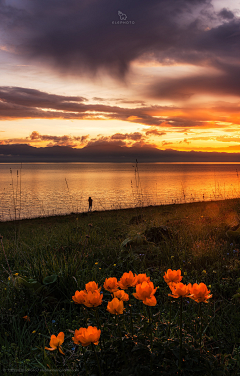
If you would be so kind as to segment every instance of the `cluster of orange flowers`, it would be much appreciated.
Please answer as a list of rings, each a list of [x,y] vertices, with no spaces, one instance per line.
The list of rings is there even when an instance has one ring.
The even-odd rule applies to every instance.
[[[116,277],[106,278],[106,279],[103,285],[104,289],[112,293],[113,299],[108,303],[107,308],[108,312],[116,315],[123,314],[124,308],[123,302],[128,301],[130,296],[124,291],[130,287],[136,287],[136,293],[132,293],[138,300],[142,300],[144,304],[151,306],[155,306],[157,303],[156,299],[154,295],[157,289],[154,286],[149,277],[144,274],[133,275],[133,274],[130,270],[129,273],[124,273],[118,282]],[[102,304],[103,294],[100,293],[101,289],[96,282],[91,281],[85,285],[85,289],[80,291],[76,291],[74,296],[71,297],[76,304],[83,304],[88,307],[96,307]],[[101,330],[96,327],[89,326],[88,328],[80,328],[74,332],[74,337],[72,337],[73,342],[78,345],[87,346],[92,343],[97,345],[99,341],[101,333]],[[52,335],[50,341],[50,347],[45,347],[45,349],[52,351],[58,349],[60,353],[64,354],[62,350],[61,346],[64,341],[64,333],[60,332],[58,336]]]
[[[203,283],[199,283],[201,284],[194,283],[193,286],[190,282],[188,285],[183,284],[181,281],[183,277],[181,275],[181,270],[174,270],[168,269],[163,278],[168,285],[172,293],[173,294],[168,294],[174,298],[184,297],[188,297],[199,303],[201,302],[208,303],[208,298],[209,300],[212,296],[207,288],[207,286]]]
[[[97,283],[93,281],[91,281],[85,285],[85,290],[77,291],[76,290],[75,294],[72,298],[76,304],[83,304],[88,307],[96,307],[102,304],[103,294],[100,293],[101,287],[99,289]]]
[[[123,274],[119,281],[114,277],[106,279],[103,285],[104,289],[108,291],[112,294],[113,299],[108,302],[107,309],[109,313],[117,315],[123,314],[124,308],[123,302],[129,301],[129,295],[124,291],[131,287],[136,287],[136,292],[132,294],[136,299],[140,300],[146,305],[151,306],[155,306],[157,302],[154,294],[157,290],[146,274],[132,275],[134,274],[130,271]],[[174,298],[184,297],[188,297],[199,303],[199,302],[203,302],[207,303],[212,296],[204,283],[196,284],[198,283],[185,285],[182,282],[181,270],[174,270],[168,269],[163,276],[172,293],[168,295]],[[96,307],[102,304],[103,294],[100,293],[101,289],[96,282],[92,281],[85,285],[85,289],[80,291],[76,291],[74,296],[71,297],[76,304],[83,304],[88,307]],[[92,343],[97,345],[99,341],[101,333],[101,330],[96,327],[89,326],[88,328],[80,328],[79,330],[75,330],[74,337],[72,337],[73,342],[78,345],[87,346]],[[57,337],[52,334],[50,341],[50,348],[46,347],[45,348],[52,351],[57,349],[64,355],[61,346],[64,341],[64,333],[60,332]]]
[[[130,287],[136,287],[136,293],[133,294],[135,298],[142,301],[145,305],[154,306],[157,304],[155,296],[156,289],[150,279],[146,274],[141,274],[135,275],[130,271],[123,274],[119,281],[118,281],[116,277],[111,277],[106,279],[103,285],[104,289],[110,292],[113,298],[112,301],[108,302],[107,308],[108,312],[118,315],[123,313],[124,307],[123,302],[128,301],[130,296],[124,291]],[[91,281],[85,285],[85,290],[76,291],[74,296],[72,296],[73,301],[77,304],[83,304],[88,307],[95,307],[100,306],[102,302],[103,294],[100,293],[101,287],[99,288],[97,282]]]

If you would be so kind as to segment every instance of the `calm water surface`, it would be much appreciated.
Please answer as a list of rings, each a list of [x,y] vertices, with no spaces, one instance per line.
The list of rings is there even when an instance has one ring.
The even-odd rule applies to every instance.
[[[29,163],[23,164],[0,164],[0,220],[3,221],[11,219],[63,214],[74,212],[83,212],[88,210],[88,197],[91,196],[93,200],[93,210],[104,210],[124,208],[138,206],[156,205],[231,198],[240,196],[239,180],[240,176],[240,163],[144,163],[136,165],[128,163],[68,163],[64,164],[52,163]]]

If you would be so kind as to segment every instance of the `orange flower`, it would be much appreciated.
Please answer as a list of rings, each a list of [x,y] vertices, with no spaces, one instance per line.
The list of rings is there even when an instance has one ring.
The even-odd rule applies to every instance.
[[[101,293],[97,290],[93,291],[89,291],[85,294],[85,298],[83,304],[88,307],[96,307],[102,304],[103,294],[99,294]]]
[[[78,291],[78,290],[76,291],[74,296],[72,296],[73,301],[77,304],[83,304],[85,299],[86,293],[86,291],[84,290]]]
[[[75,344],[80,344],[85,347],[92,343],[96,345],[99,343],[99,339],[101,334],[101,330],[96,327],[89,326],[88,328],[80,328],[79,330],[75,330],[74,337],[72,337],[72,341],[73,340]]]
[[[27,315],[23,317],[26,321],[30,322],[30,320],[29,315],[28,317]]]
[[[135,273],[136,280],[136,284],[143,283],[144,281],[149,282],[150,282],[150,277],[147,277],[146,273],[142,274],[140,274],[136,275]]]
[[[114,278],[106,278],[106,279],[103,285],[104,289],[112,293],[116,291],[117,291],[118,287],[118,285],[117,278],[113,277]]]
[[[173,297],[176,298],[182,297],[186,297],[190,295],[190,290],[192,286],[191,284],[186,285],[180,282],[178,283],[173,283],[169,284],[169,286],[172,292],[172,294],[168,294],[168,295]]]
[[[62,350],[61,346],[64,341],[64,333],[62,332],[60,332],[57,337],[55,335],[51,335],[50,344],[49,342],[50,348],[45,347],[45,349],[52,351],[58,349],[61,354],[65,355]]]
[[[202,302],[208,303],[208,299],[212,297],[212,293],[210,296],[210,292],[212,292],[206,288],[208,287],[203,283],[200,283],[199,286],[196,282],[191,288],[190,291],[190,295],[189,297],[197,302],[197,303]]]
[[[88,293],[90,291],[93,292],[97,290],[100,292],[101,288],[102,287],[98,288],[98,284],[94,281],[92,281],[90,282],[86,284],[85,283],[85,288]]]
[[[128,301],[129,299],[129,295],[127,293],[126,294],[124,290],[119,290],[115,292],[114,293],[114,298],[118,298],[120,300],[124,301]]]
[[[133,295],[136,299],[141,300],[142,300],[144,304],[149,305],[151,304],[148,304],[146,299],[150,299],[152,303],[157,300],[152,299],[152,298],[155,293],[157,289],[158,288],[154,288],[153,282],[149,281],[149,282],[144,281],[143,283],[139,284],[136,285],[136,293],[133,293]],[[150,301],[148,302],[150,303]]]
[[[117,314],[115,315],[123,314],[124,307],[123,305],[123,301],[118,299],[119,298],[113,298],[111,302],[108,302],[107,309],[111,314]]]
[[[146,298],[143,302],[143,304],[150,306],[154,306],[158,303],[157,302],[155,295],[153,295],[149,298]]]
[[[173,283],[179,283],[182,279],[183,277],[181,275],[181,271],[180,269],[176,270],[174,270],[168,269],[163,278],[164,278],[164,279],[167,284],[175,282]]]
[[[120,279],[119,283],[118,283],[120,288],[124,290],[130,287],[134,287],[136,284],[136,278],[130,270],[129,273],[124,273]]]

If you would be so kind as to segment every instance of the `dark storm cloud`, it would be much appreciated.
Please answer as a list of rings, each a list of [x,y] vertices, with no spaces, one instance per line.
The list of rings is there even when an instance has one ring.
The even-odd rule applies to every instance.
[[[52,119],[56,118],[67,119],[102,119],[102,115],[106,119],[113,119],[132,122],[147,125],[160,125],[165,119],[158,117],[154,117],[148,114],[149,111],[158,107],[141,107],[130,109],[117,106],[112,106],[101,104],[86,104],[86,99],[82,97],[53,95],[38,90],[21,88],[19,87],[0,87],[0,119],[29,118],[45,118]]]
[[[215,13],[210,0],[113,0],[35,0],[31,2],[21,1],[21,9],[11,6],[7,6],[7,2],[0,0],[0,14],[2,33],[2,41],[24,59],[33,59],[46,66],[51,66],[57,73],[74,75],[89,74],[93,76],[100,71],[122,79],[126,76],[131,62],[137,59],[148,61],[154,59],[163,64],[191,64],[219,69],[219,76],[199,75],[175,80],[171,79],[155,83],[148,93],[149,97],[167,97],[175,99],[187,99],[198,92],[203,93],[234,95],[239,96],[240,88],[240,70],[238,62],[240,57],[239,41],[240,33],[240,20],[231,10],[224,8],[219,12]],[[128,24],[115,24],[120,20],[118,10],[126,14]],[[104,100],[96,97],[99,102]]]
[[[22,106],[33,107],[48,108],[61,109],[65,109],[71,111],[71,107],[66,107],[67,103],[74,106],[74,102],[83,102],[88,100],[83,97],[70,96],[66,96],[51,94],[37,90],[19,87],[8,87],[0,86],[0,100],[4,102],[11,103]],[[72,107],[73,109],[76,107]]]
[[[150,54],[160,61],[168,64],[172,62],[183,62],[197,64],[214,63],[213,59],[225,57],[227,53],[229,59],[240,54],[235,49],[237,38],[233,35],[239,31],[239,20],[235,18],[233,13],[225,8],[217,14],[214,11],[210,0],[118,0],[37,0],[30,2],[23,2],[22,9],[7,6],[4,2],[0,1],[0,11],[1,23],[6,33],[5,38],[9,45],[14,45],[17,53],[28,58],[33,58],[44,64],[48,64],[61,73],[79,74],[88,72],[94,75],[101,69],[109,74],[122,78],[128,71],[130,62],[140,57],[148,59]],[[117,24],[121,21],[117,11],[123,12],[127,17],[126,24]],[[206,31],[207,26],[210,30]],[[231,36],[229,40],[225,39]]]
[[[229,10],[225,8],[223,8],[219,13],[219,15],[223,18],[227,20],[230,20],[234,18],[234,13]]]
[[[169,98],[177,100],[182,100],[187,99],[197,94],[212,94],[222,96],[222,95],[227,96],[240,96],[240,66],[229,65],[228,67],[224,66],[222,71],[218,74],[200,75],[195,75],[187,77],[177,79],[172,79],[162,80],[157,83],[153,84],[149,90],[148,94],[153,97],[160,98]]]
[[[208,74],[204,73],[196,75],[188,75],[182,78],[160,80],[158,83],[154,83],[149,90],[148,95],[153,97],[179,99],[183,100],[189,98],[195,94],[199,94],[229,95],[240,96],[240,69],[239,64],[240,52],[239,48],[240,26],[240,20],[234,18],[231,22],[225,23],[204,31],[194,28],[193,33],[189,30],[190,36],[185,39],[186,45],[179,48],[171,50],[167,56],[175,61],[205,66],[214,68],[217,70]],[[224,10],[223,14],[227,13]]]

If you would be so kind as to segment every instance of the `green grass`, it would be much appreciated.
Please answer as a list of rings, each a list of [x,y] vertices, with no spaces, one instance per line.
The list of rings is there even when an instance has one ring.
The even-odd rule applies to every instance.
[[[93,310],[73,303],[72,298],[76,290],[84,289],[86,283],[93,280],[102,286],[107,277],[121,277],[124,272],[147,273],[154,285],[159,287],[156,293],[158,305],[150,307],[153,317],[152,324],[148,320],[143,304],[132,296],[130,290],[133,317],[134,337],[130,335],[130,313],[127,303],[125,312],[119,319],[121,338],[113,316],[106,311],[107,301],[111,300],[110,293],[104,291],[103,303],[99,308],[99,314],[102,324],[102,336],[105,342],[105,348],[97,347],[102,374],[106,376],[135,375],[240,375],[240,304],[238,298],[233,299],[240,285],[240,259],[238,237],[229,238],[225,232],[237,224],[240,210],[240,200],[196,203],[89,213],[0,223],[0,232],[6,256],[0,247],[0,317],[1,321],[0,338],[0,362],[3,375],[21,374],[53,374],[86,375],[99,375],[98,366],[90,345],[83,356],[82,349],[74,346],[71,338],[75,329],[97,324]],[[199,305],[190,299],[185,299],[183,303],[183,367],[180,374],[178,369],[179,349],[179,300],[168,297],[169,289],[163,279],[164,272],[168,269],[182,269],[183,283],[204,282],[210,289],[213,296],[208,304],[203,304],[203,347],[199,347]],[[43,349],[49,345],[51,333],[56,335],[61,331],[65,332],[64,355]],[[169,234],[157,242],[144,239],[145,230],[166,225]],[[37,291],[25,285],[17,285],[18,276],[35,279],[43,287]],[[136,224],[130,219],[141,214],[143,220]],[[44,283],[49,275],[57,281],[48,284]],[[171,307],[171,329],[169,337],[170,303]],[[153,336],[153,348],[150,352],[151,332]],[[127,246],[121,248],[122,242],[128,238]],[[30,323],[22,318],[26,315],[30,317]]]

